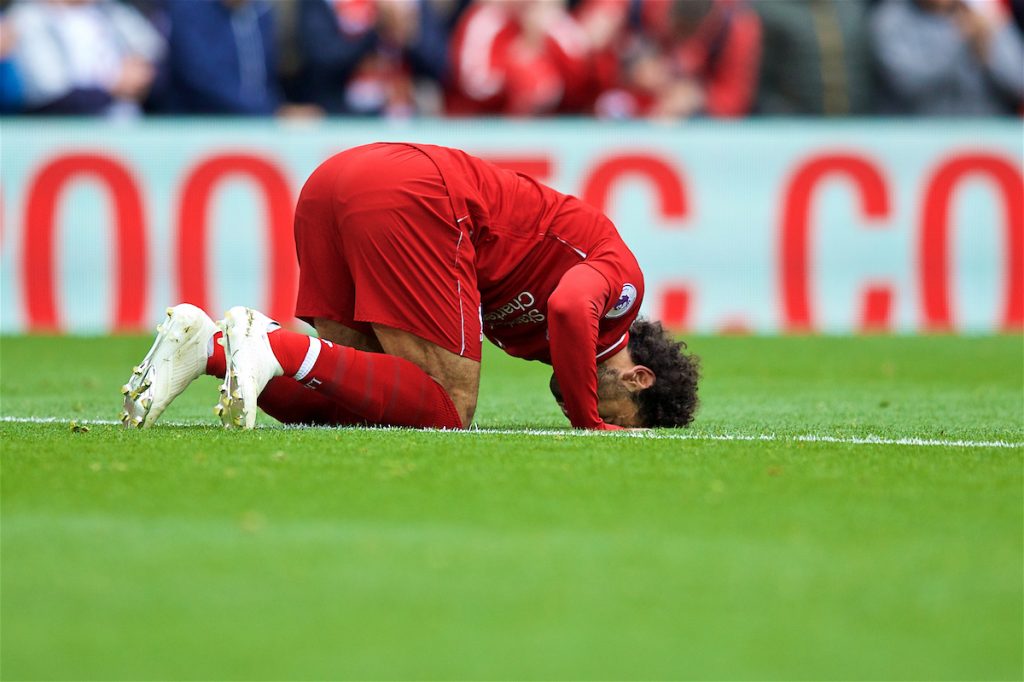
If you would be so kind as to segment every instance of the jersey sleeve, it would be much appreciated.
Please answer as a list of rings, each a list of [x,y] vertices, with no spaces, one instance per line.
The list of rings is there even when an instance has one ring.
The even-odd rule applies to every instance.
[[[577,428],[616,430],[620,427],[604,423],[598,412],[596,353],[600,319],[609,302],[611,290],[605,277],[586,263],[581,263],[566,271],[548,301],[548,329],[552,367],[563,394],[565,409],[572,425]]]

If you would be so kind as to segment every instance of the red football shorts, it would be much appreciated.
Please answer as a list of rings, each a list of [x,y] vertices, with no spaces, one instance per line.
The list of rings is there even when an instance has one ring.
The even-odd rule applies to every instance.
[[[301,191],[295,214],[295,237],[300,271],[296,316],[311,324],[314,318],[326,318],[371,336],[373,323],[409,332],[456,354],[479,362],[481,355],[480,299],[476,281],[474,248],[467,231],[462,229],[441,175],[429,157],[413,147],[399,144],[374,144],[348,150],[330,158],[314,171]]]

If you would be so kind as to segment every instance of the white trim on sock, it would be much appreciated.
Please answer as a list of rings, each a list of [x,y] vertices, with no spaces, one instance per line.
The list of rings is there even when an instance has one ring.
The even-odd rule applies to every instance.
[[[294,376],[294,379],[301,381],[309,374],[316,362],[319,356],[321,348],[321,342],[317,339],[313,337],[309,337],[309,348],[305,357],[298,371]]]

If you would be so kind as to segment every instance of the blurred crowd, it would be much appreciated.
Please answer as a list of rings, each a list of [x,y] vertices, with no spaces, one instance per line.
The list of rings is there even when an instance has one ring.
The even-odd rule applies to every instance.
[[[740,117],[752,115],[1020,115],[1024,101],[1024,0],[0,0],[0,110],[6,113],[113,116],[212,114],[312,117],[331,115],[407,117],[419,115],[590,115],[614,119],[639,118]]]

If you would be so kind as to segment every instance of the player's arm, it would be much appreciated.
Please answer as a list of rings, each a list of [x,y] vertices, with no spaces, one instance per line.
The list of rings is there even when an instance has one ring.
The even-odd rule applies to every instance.
[[[620,427],[604,423],[598,412],[596,352],[600,318],[608,304],[611,293],[607,280],[593,268],[582,262],[567,271],[548,300],[548,327],[552,366],[563,396],[565,411],[574,428],[614,430]]]

